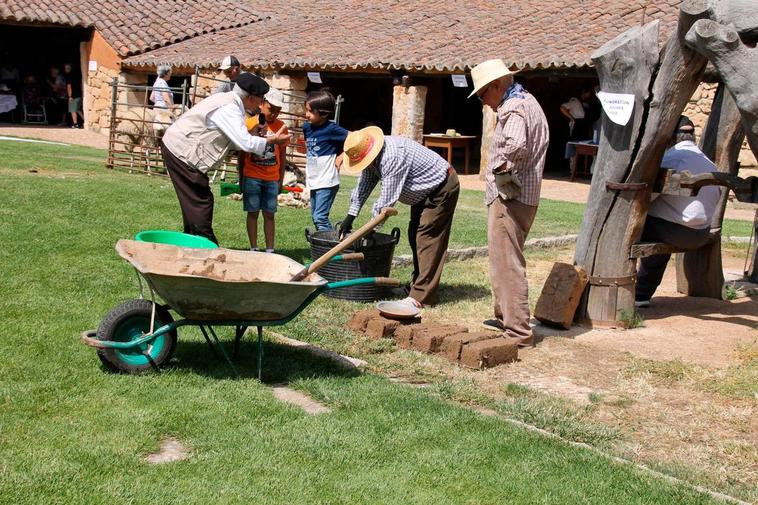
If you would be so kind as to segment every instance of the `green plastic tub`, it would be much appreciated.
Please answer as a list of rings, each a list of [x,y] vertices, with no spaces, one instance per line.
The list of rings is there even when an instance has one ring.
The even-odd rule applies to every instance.
[[[136,241],[157,243],[173,245],[183,247],[213,249],[218,248],[218,245],[204,237],[174,231],[158,230],[141,231],[135,236]]]

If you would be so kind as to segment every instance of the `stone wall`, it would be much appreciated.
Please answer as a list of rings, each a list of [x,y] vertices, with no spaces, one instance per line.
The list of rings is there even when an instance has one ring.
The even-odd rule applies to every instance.
[[[391,134],[410,138],[420,143],[423,143],[423,134],[425,110],[427,91],[427,86],[409,86],[395,85],[393,91],[392,125]]]
[[[119,77],[119,71],[107,68],[100,65],[96,71],[88,73],[84,95],[84,102],[83,106],[86,128],[96,131],[107,130],[110,125],[110,117],[112,97],[112,89],[110,85],[113,79]]]
[[[708,118],[718,85],[715,83],[701,83],[691,98],[684,112],[693,122],[696,128],[696,135],[699,141]],[[739,156],[739,160],[742,167],[758,165],[755,157],[745,141]]]

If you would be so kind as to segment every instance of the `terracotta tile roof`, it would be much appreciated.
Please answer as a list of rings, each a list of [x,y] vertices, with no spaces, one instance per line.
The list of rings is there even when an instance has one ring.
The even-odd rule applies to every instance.
[[[299,0],[272,0],[258,5],[258,13],[270,18],[254,24],[218,33],[207,34],[127,59],[124,64],[133,68],[165,62],[177,66],[216,67],[225,54],[235,54],[244,66],[268,69],[358,70],[369,71],[399,69],[420,72],[445,72],[466,70],[486,58],[501,57],[515,68],[563,68],[589,65],[591,52],[631,26],[657,19],[662,21],[662,39],[676,27],[680,0],[524,0],[516,2],[481,0],[385,0],[381,2],[337,1],[318,3]]]
[[[244,0],[226,0],[222,2],[207,0],[69,0],[62,1],[44,0],[3,0],[0,4],[0,22],[57,24],[70,26],[95,27],[112,47],[122,56],[129,56],[200,35],[249,24],[260,19],[252,3]]]

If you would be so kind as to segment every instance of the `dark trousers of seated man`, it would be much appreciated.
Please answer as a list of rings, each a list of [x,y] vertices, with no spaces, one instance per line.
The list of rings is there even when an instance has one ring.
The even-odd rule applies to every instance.
[[[708,242],[710,233],[709,228],[701,229],[694,229],[655,217],[647,216],[640,242],[662,242],[673,246],[679,249],[692,250],[702,247]],[[657,288],[660,284],[671,254],[660,254],[641,258],[637,274],[636,301],[650,300]]]
[[[161,142],[161,150],[166,168],[178,198],[182,214],[184,229],[184,233],[206,237],[218,245],[218,241],[212,229],[214,199],[207,175],[190,167],[176,156]]]
[[[413,271],[409,296],[425,305],[435,305],[438,300],[438,289],[445,260],[453,217],[459,194],[459,181],[457,175],[453,170],[449,170],[447,178],[421,202],[411,207],[411,215],[408,228],[408,237],[413,256]]]

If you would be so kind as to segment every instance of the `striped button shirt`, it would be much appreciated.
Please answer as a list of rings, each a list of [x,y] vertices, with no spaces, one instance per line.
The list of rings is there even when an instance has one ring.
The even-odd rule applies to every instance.
[[[517,200],[527,205],[537,206],[539,202],[541,184],[549,138],[547,120],[537,100],[528,92],[521,90],[505,100],[497,109],[497,123],[490,144],[488,160],[488,169],[485,175],[485,202],[488,206],[498,197],[498,193],[493,172],[503,166],[517,175],[522,184],[521,195]]]
[[[449,164],[438,154],[410,139],[396,136],[384,136],[384,145],[374,162],[362,171],[357,187],[351,193],[351,205],[347,213],[356,217],[377,184],[381,179],[381,192],[372,209],[372,216],[376,215],[385,207],[393,207],[397,201],[412,206],[422,201],[445,180]]]

